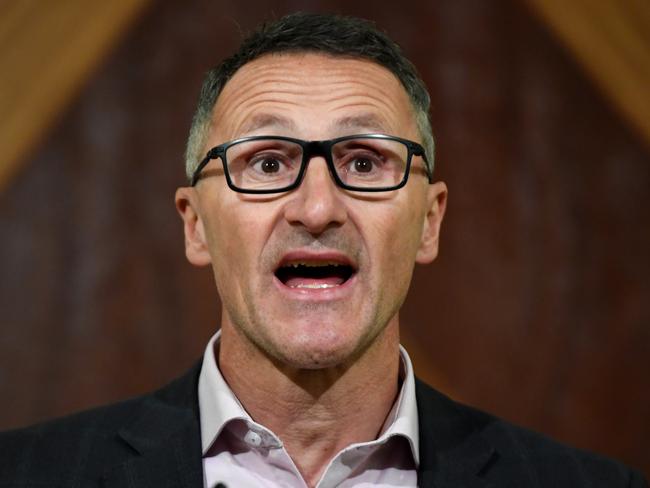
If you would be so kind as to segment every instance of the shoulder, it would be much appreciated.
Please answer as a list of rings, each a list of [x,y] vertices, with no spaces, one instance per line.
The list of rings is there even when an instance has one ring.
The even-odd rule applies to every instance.
[[[127,424],[137,413],[144,397],[117,404],[94,409],[28,427],[0,433],[0,485],[10,481],[18,484],[25,483],[56,483],[83,477],[85,472],[101,468],[93,465],[103,458],[102,464],[117,461],[125,455],[127,446],[118,439],[116,432],[122,425]]]
[[[510,423],[502,419],[495,418],[485,426],[482,433],[492,443],[499,458],[499,472],[521,472],[525,466],[527,472],[526,476],[531,480],[533,486],[588,486],[608,488],[619,487],[641,487],[646,485],[640,474],[618,461],[599,454],[568,446],[541,434]]]
[[[475,450],[481,447],[485,453],[480,471],[482,477],[508,486],[553,487],[647,487],[641,474],[617,461],[598,454],[570,447],[541,434],[513,424],[503,419],[469,406],[454,401],[421,382],[417,382],[417,389],[421,442],[425,447],[431,443],[442,444],[442,449],[450,453]]]
[[[95,486],[88,480],[98,480],[108,468],[124,462],[137,453],[129,442],[129,429],[133,426],[142,424],[144,419],[155,429],[162,430],[165,422],[169,423],[169,418],[178,419],[178,411],[191,411],[194,400],[186,397],[186,392],[193,386],[194,369],[186,376],[155,392],[113,404],[92,409],[27,427],[8,431],[0,432],[0,487],[11,486]]]

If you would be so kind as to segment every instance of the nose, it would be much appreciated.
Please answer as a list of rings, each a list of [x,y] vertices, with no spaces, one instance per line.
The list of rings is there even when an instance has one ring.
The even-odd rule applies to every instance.
[[[285,208],[285,218],[291,224],[304,226],[311,234],[319,234],[331,227],[337,227],[343,225],[348,218],[347,209],[340,190],[330,174],[325,158],[319,156],[311,159],[306,169],[301,184],[293,193]]]

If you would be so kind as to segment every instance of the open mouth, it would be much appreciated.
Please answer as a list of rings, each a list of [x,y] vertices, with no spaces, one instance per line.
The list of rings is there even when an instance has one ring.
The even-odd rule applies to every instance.
[[[325,261],[292,261],[282,265],[276,270],[275,275],[284,285],[291,288],[308,289],[326,289],[341,286],[351,278],[356,271],[351,265],[344,263]]]

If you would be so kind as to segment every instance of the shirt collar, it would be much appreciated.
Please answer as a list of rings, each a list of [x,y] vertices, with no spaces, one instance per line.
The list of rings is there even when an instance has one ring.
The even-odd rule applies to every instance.
[[[217,365],[215,354],[217,350],[220,338],[220,330],[210,340],[205,349],[198,387],[202,450],[204,456],[227,424],[234,419],[241,419],[252,422],[252,420],[224,379]],[[415,380],[411,361],[405,349],[400,344],[400,376],[402,383],[400,392],[377,441],[383,440],[397,435],[405,437],[409,442],[416,466],[419,466],[419,447],[418,420],[415,390]]]

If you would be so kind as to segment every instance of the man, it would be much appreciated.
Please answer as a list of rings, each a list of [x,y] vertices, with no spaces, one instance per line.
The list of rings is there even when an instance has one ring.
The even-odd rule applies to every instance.
[[[419,77],[395,44],[364,20],[298,13],[266,26],[245,41],[238,53],[207,74],[188,142],[187,171],[191,186],[178,189],[175,202],[184,224],[186,257],[194,265],[212,267],[223,308],[221,328],[208,344],[201,366],[157,393],[0,436],[0,486],[131,487],[363,486],[510,487],[646,487],[640,475],[615,462],[568,448],[448,399],[415,379],[408,355],[399,345],[399,310],[407,292],[414,264],[434,261],[447,197],[445,184],[433,181],[433,143],[428,115],[429,97]]]

